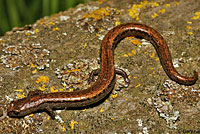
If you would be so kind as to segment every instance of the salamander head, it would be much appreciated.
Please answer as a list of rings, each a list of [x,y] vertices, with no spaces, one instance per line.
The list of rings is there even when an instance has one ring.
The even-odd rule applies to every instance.
[[[14,101],[11,102],[9,107],[7,111],[7,115],[10,117],[23,117],[27,115],[33,113],[31,112],[35,112],[31,110],[32,108],[32,107],[31,103],[27,103],[30,102],[30,98],[24,98],[22,99],[21,99]],[[33,101],[32,103],[34,103]]]

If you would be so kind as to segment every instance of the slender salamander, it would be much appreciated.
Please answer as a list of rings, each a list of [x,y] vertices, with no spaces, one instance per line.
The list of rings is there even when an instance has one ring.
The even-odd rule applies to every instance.
[[[95,83],[88,88],[84,90],[71,92],[63,92],[49,93],[45,94],[38,90],[30,92],[27,97],[11,102],[7,112],[8,116],[13,117],[23,117],[29,114],[40,111],[44,111],[48,112],[50,116],[54,119],[55,115],[53,111],[55,109],[60,109],[78,107],[82,107],[90,105],[98,102],[107,96],[112,90],[116,82],[116,74],[121,74],[124,78],[126,83],[129,83],[129,79],[125,72],[114,68],[114,51],[118,43],[123,39],[127,37],[134,36],[138,38],[143,38],[151,42],[154,47],[155,48],[160,60],[160,62],[164,70],[170,79],[180,84],[186,85],[190,85],[194,84],[198,79],[198,73],[194,70],[194,77],[187,77],[183,76],[177,72],[173,65],[170,53],[167,45],[165,41],[161,35],[157,31],[150,27],[143,24],[135,23],[126,23],[128,24],[123,24],[115,27],[108,32],[104,38],[102,42],[100,55],[101,61],[100,69],[93,72],[91,78],[92,79],[93,75],[98,74],[98,78]]]

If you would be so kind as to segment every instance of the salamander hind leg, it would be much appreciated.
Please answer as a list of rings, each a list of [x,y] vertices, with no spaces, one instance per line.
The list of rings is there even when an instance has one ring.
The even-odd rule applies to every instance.
[[[130,83],[130,81],[126,72],[121,69],[117,69],[119,68],[115,69],[116,74],[121,75],[123,77],[126,84],[126,85],[123,86],[128,87]]]
[[[126,84],[125,87],[128,87],[130,83],[130,81],[127,74],[126,73],[126,72],[121,69],[115,69],[115,73],[122,76],[123,77]],[[94,82],[94,77],[98,75],[99,75],[100,71],[101,71],[100,68],[98,69],[96,69],[91,72],[89,76],[88,83]]]
[[[88,81],[89,85],[91,82],[94,82],[94,77],[98,75],[100,72],[100,68],[98,69],[96,69],[92,71],[89,75]]]
[[[45,109],[50,117],[53,119],[55,119],[55,114],[53,110],[47,106],[46,108],[45,106]]]

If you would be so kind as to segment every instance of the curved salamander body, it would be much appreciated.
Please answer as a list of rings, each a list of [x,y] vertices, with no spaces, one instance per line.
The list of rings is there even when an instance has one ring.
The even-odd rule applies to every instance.
[[[101,65],[97,81],[90,87],[88,89],[79,91],[71,92],[60,92],[44,94],[40,92],[32,92],[25,98],[21,99],[11,102],[10,106],[8,109],[8,115],[11,117],[22,117],[31,113],[39,111],[47,110],[51,117],[54,118],[55,116],[52,109],[57,109],[73,107],[81,107],[85,106],[90,105],[99,101],[108,95],[112,90],[114,86],[116,81],[115,77],[117,72],[114,67],[114,51],[120,41],[126,37],[134,36],[139,38],[143,38],[151,42],[156,50],[160,60],[160,62],[164,70],[170,79],[180,84],[186,85],[190,85],[194,84],[197,80],[199,75],[195,71],[193,77],[186,77],[179,74],[173,66],[170,53],[166,43],[162,36],[156,31],[154,29],[143,24],[133,23],[127,23],[129,24],[124,24],[117,26],[109,31],[102,41],[100,59],[101,57]],[[128,84],[128,80],[127,76],[123,76],[126,78]]]

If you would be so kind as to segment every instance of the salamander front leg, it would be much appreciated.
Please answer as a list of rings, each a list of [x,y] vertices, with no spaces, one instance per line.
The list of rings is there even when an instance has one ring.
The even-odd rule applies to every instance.
[[[117,69],[119,68],[115,69],[116,74],[121,75],[123,77],[126,84],[126,85],[123,86],[128,87],[130,83],[130,81],[126,72],[121,69]]]
[[[115,69],[115,73],[122,76],[123,77],[126,84],[125,87],[128,87],[130,83],[130,81],[127,74],[126,73],[126,72],[121,69]],[[90,83],[94,81],[94,76],[97,76],[100,72],[102,70],[98,69],[93,70],[90,74],[88,79],[88,83]]]
[[[55,114],[53,110],[47,106],[46,108],[45,106],[45,109],[49,115],[52,119],[55,119]]]

